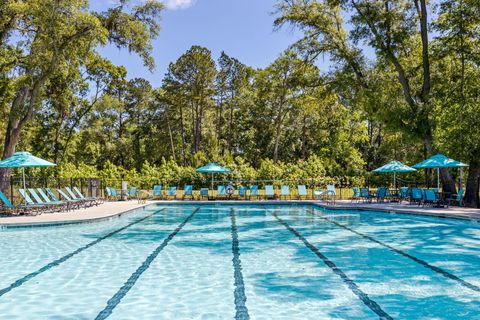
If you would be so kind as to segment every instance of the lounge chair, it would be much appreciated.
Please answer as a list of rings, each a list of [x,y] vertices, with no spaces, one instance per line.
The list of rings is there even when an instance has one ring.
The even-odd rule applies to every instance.
[[[23,214],[27,212],[32,212],[32,213],[37,211],[37,207],[35,206],[32,207],[27,205],[20,205],[16,206],[12,204],[8,198],[0,190],[0,199],[2,203],[0,207],[0,211],[11,214]]]
[[[257,199],[259,198],[259,194],[258,185],[251,185],[250,188],[249,199],[253,198],[251,197],[256,197]]]
[[[37,190],[38,194],[42,197],[45,202],[48,203],[56,204],[60,206],[61,206],[68,211],[69,207],[67,202],[53,199],[50,199],[42,188],[37,188]]]
[[[163,197],[162,193],[162,189],[161,185],[155,185],[153,188],[153,190],[152,195],[154,199],[162,199]]]
[[[305,200],[307,197],[307,189],[305,185],[298,185],[297,187],[298,195],[298,199],[301,199],[303,197]]]
[[[116,189],[112,187],[106,187],[107,199],[112,200],[118,200],[122,196],[118,194]]]
[[[218,186],[217,187],[217,193],[216,198],[220,199],[221,198],[226,198],[227,196],[226,191],[226,187],[224,185],[220,185]]]
[[[80,190],[75,186],[73,189],[81,200],[82,199],[89,201],[92,201],[94,205],[98,205],[102,203],[103,201],[102,199],[95,197],[88,197],[84,196]]]
[[[75,194],[70,188],[71,187],[66,187],[65,189],[67,193],[71,199],[77,201],[82,202],[86,205],[84,206],[92,206],[95,202],[95,200],[93,199],[82,198]]]
[[[200,191],[200,198],[201,200],[205,198],[208,200],[209,198],[209,189],[207,188],[201,188]]]
[[[243,198],[246,199],[247,195],[247,187],[245,186],[239,186],[238,191],[238,196]]]
[[[460,188],[456,196],[454,197],[450,197],[445,200],[448,206],[449,205],[455,204],[459,206],[464,206],[463,196],[465,192],[465,190],[464,188]]]
[[[357,202],[358,204],[360,197],[360,189],[357,187],[353,187],[353,195],[351,201],[353,202]]]
[[[266,185],[265,188],[265,199],[273,199],[275,198],[275,194],[273,185]]]
[[[61,210],[66,204],[62,202],[57,202],[47,201],[43,199],[37,193],[34,188],[29,188],[28,190],[31,195],[38,205],[44,206],[50,211],[61,211]]]
[[[193,201],[193,186],[191,185],[185,185],[182,199],[185,200],[185,198],[190,197]]]
[[[60,197],[61,197],[66,201],[72,206],[78,208],[80,208],[82,205],[85,209],[86,207],[86,203],[85,201],[73,199],[70,197],[60,189],[56,189],[56,190]],[[47,191],[48,193],[48,188]]]
[[[175,187],[169,187],[167,197],[167,199],[170,198],[176,199],[177,188]]]
[[[51,209],[51,206],[47,205],[46,205],[43,203],[37,203],[32,200],[32,199],[24,189],[18,189],[19,192],[26,204],[31,210],[35,210],[37,212],[43,212],[47,211]]]

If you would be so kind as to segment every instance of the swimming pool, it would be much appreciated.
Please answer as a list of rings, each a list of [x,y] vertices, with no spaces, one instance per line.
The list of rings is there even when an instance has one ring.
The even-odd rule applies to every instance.
[[[312,205],[187,205],[153,205],[116,219],[97,223],[36,228],[5,229],[0,231],[0,319],[6,319],[480,319],[480,226],[474,222],[387,213],[348,211],[328,211]]]

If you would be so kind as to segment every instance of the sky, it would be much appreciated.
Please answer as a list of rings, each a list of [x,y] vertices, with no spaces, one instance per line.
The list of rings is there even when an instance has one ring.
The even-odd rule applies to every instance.
[[[153,41],[153,54],[156,64],[156,68],[153,73],[143,66],[141,59],[136,55],[110,46],[100,49],[101,53],[115,64],[127,66],[128,78],[142,77],[150,81],[154,87],[159,87],[170,63],[175,61],[193,45],[204,46],[212,51],[213,57],[216,61],[223,51],[247,65],[258,68],[265,67],[275,60],[285,49],[299,38],[299,34],[288,28],[284,28],[279,31],[274,31],[273,23],[275,16],[273,15],[275,0],[163,0],[167,9],[162,13],[161,30],[159,37]],[[91,0],[91,10],[103,10],[112,5],[115,0]]]

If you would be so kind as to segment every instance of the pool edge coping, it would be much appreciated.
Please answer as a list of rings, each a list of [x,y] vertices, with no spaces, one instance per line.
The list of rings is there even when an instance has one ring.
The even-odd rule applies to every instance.
[[[244,205],[248,204],[257,205],[279,205],[283,204],[308,205],[312,205],[329,211],[348,210],[366,212],[377,212],[395,214],[400,214],[458,220],[474,222],[480,222],[480,217],[471,217],[460,215],[451,214],[409,210],[410,209],[378,208],[358,207],[351,205],[339,204],[330,204],[313,200],[298,200],[250,201],[230,201],[226,200],[214,201],[183,201],[176,200],[172,201],[154,201],[141,206],[118,212],[110,215],[85,219],[63,220],[44,222],[32,222],[0,224],[0,230],[4,229],[25,228],[47,227],[73,225],[88,223],[94,223],[108,220],[120,217],[138,210],[145,210],[146,207],[153,205],[177,205],[181,204],[202,205],[231,204],[239,204]]]

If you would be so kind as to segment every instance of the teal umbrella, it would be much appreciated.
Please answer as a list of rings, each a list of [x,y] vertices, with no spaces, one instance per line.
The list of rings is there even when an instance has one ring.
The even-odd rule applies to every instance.
[[[25,177],[25,168],[36,167],[46,167],[57,166],[53,163],[34,156],[28,152],[16,152],[10,157],[0,161],[0,168],[22,168],[23,181],[23,185],[24,189],[26,188]]]
[[[373,172],[384,173],[394,173],[394,187],[396,190],[396,173],[404,173],[413,172],[417,170],[404,164],[398,161],[391,161],[383,166],[373,170]]]
[[[231,172],[231,170],[220,165],[216,163],[210,163],[205,166],[196,169],[196,172],[205,173],[211,173],[212,177],[212,190],[213,188],[214,174],[217,173],[227,173]]]
[[[423,161],[412,166],[413,168],[420,169],[426,169],[430,168],[433,169],[437,169],[437,188],[439,188],[440,182],[439,168],[459,168],[468,167],[468,165],[453,159],[449,158],[442,154],[437,154]]]

